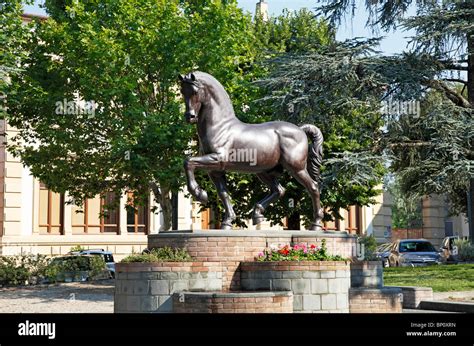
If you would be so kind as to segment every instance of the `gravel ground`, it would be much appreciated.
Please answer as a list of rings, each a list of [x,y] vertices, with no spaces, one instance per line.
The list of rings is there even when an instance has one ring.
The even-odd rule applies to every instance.
[[[0,313],[113,313],[114,284],[114,280],[101,280],[101,281],[81,283],[64,283],[53,285],[46,285],[20,288],[0,288]]]
[[[113,313],[114,284],[114,280],[101,280],[101,281],[81,283],[65,283],[50,285],[35,286],[20,288],[0,288],[0,313]],[[464,292],[452,292],[434,293],[434,300],[455,301],[463,301],[474,302],[474,291],[468,291]],[[404,313],[438,313],[440,312],[418,310],[404,309]]]

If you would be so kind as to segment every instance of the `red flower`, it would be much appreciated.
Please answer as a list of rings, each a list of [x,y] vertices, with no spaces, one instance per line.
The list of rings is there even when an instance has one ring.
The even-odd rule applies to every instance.
[[[288,246],[286,246],[281,249],[279,251],[280,254],[287,255],[289,254],[289,251]]]
[[[315,249],[316,247],[316,245],[312,244],[310,246],[311,249]]]

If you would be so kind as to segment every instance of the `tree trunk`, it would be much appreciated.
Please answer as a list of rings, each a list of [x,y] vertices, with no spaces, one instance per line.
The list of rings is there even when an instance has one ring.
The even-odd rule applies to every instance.
[[[160,231],[166,231],[171,230],[172,226],[172,201],[171,197],[170,190],[169,188],[162,188],[161,190],[160,203],[161,209],[163,216],[163,224],[161,227]]]
[[[468,61],[468,67],[467,76],[468,74],[467,85],[468,99],[472,107],[474,107],[474,32],[467,35],[467,39],[468,43],[467,45]]]
[[[298,213],[292,213],[288,218],[288,229],[291,230],[300,230],[300,214]]]
[[[155,197],[155,201],[160,205],[163,218],[163,223],[161,227],[160,226],[160,231],[166,231],[171,230],[172,226],[173,211],[171,195],[170,188],[161,184],[159,187],[155,182],[150,184],[152,190]]]
[[[467,87],[468,95],[468,99],[472,107],[474,107],[474,32],[470,32],[467,36],[468,69],[467,74],[468,74]],[[468,194],[468,211],[469,233],[470,240],[471,244],[474,244],[474,177],[471,177],[469,189]]]

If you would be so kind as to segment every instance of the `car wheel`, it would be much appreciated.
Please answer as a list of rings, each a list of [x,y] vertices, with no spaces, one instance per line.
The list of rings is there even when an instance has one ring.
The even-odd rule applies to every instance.
[[[387,268],[390,267],[390,263],[388,259],[386,259],[382,261],[382,263],[383,267]]]

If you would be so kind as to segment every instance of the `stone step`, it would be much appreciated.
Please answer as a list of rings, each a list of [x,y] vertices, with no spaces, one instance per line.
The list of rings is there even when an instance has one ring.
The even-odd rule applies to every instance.
[[[272,292],[260,291],[258,292],[178,292],[173,294],[173,312],[176,313],[293,313],[293,293],[288,291],[280,292]]]

